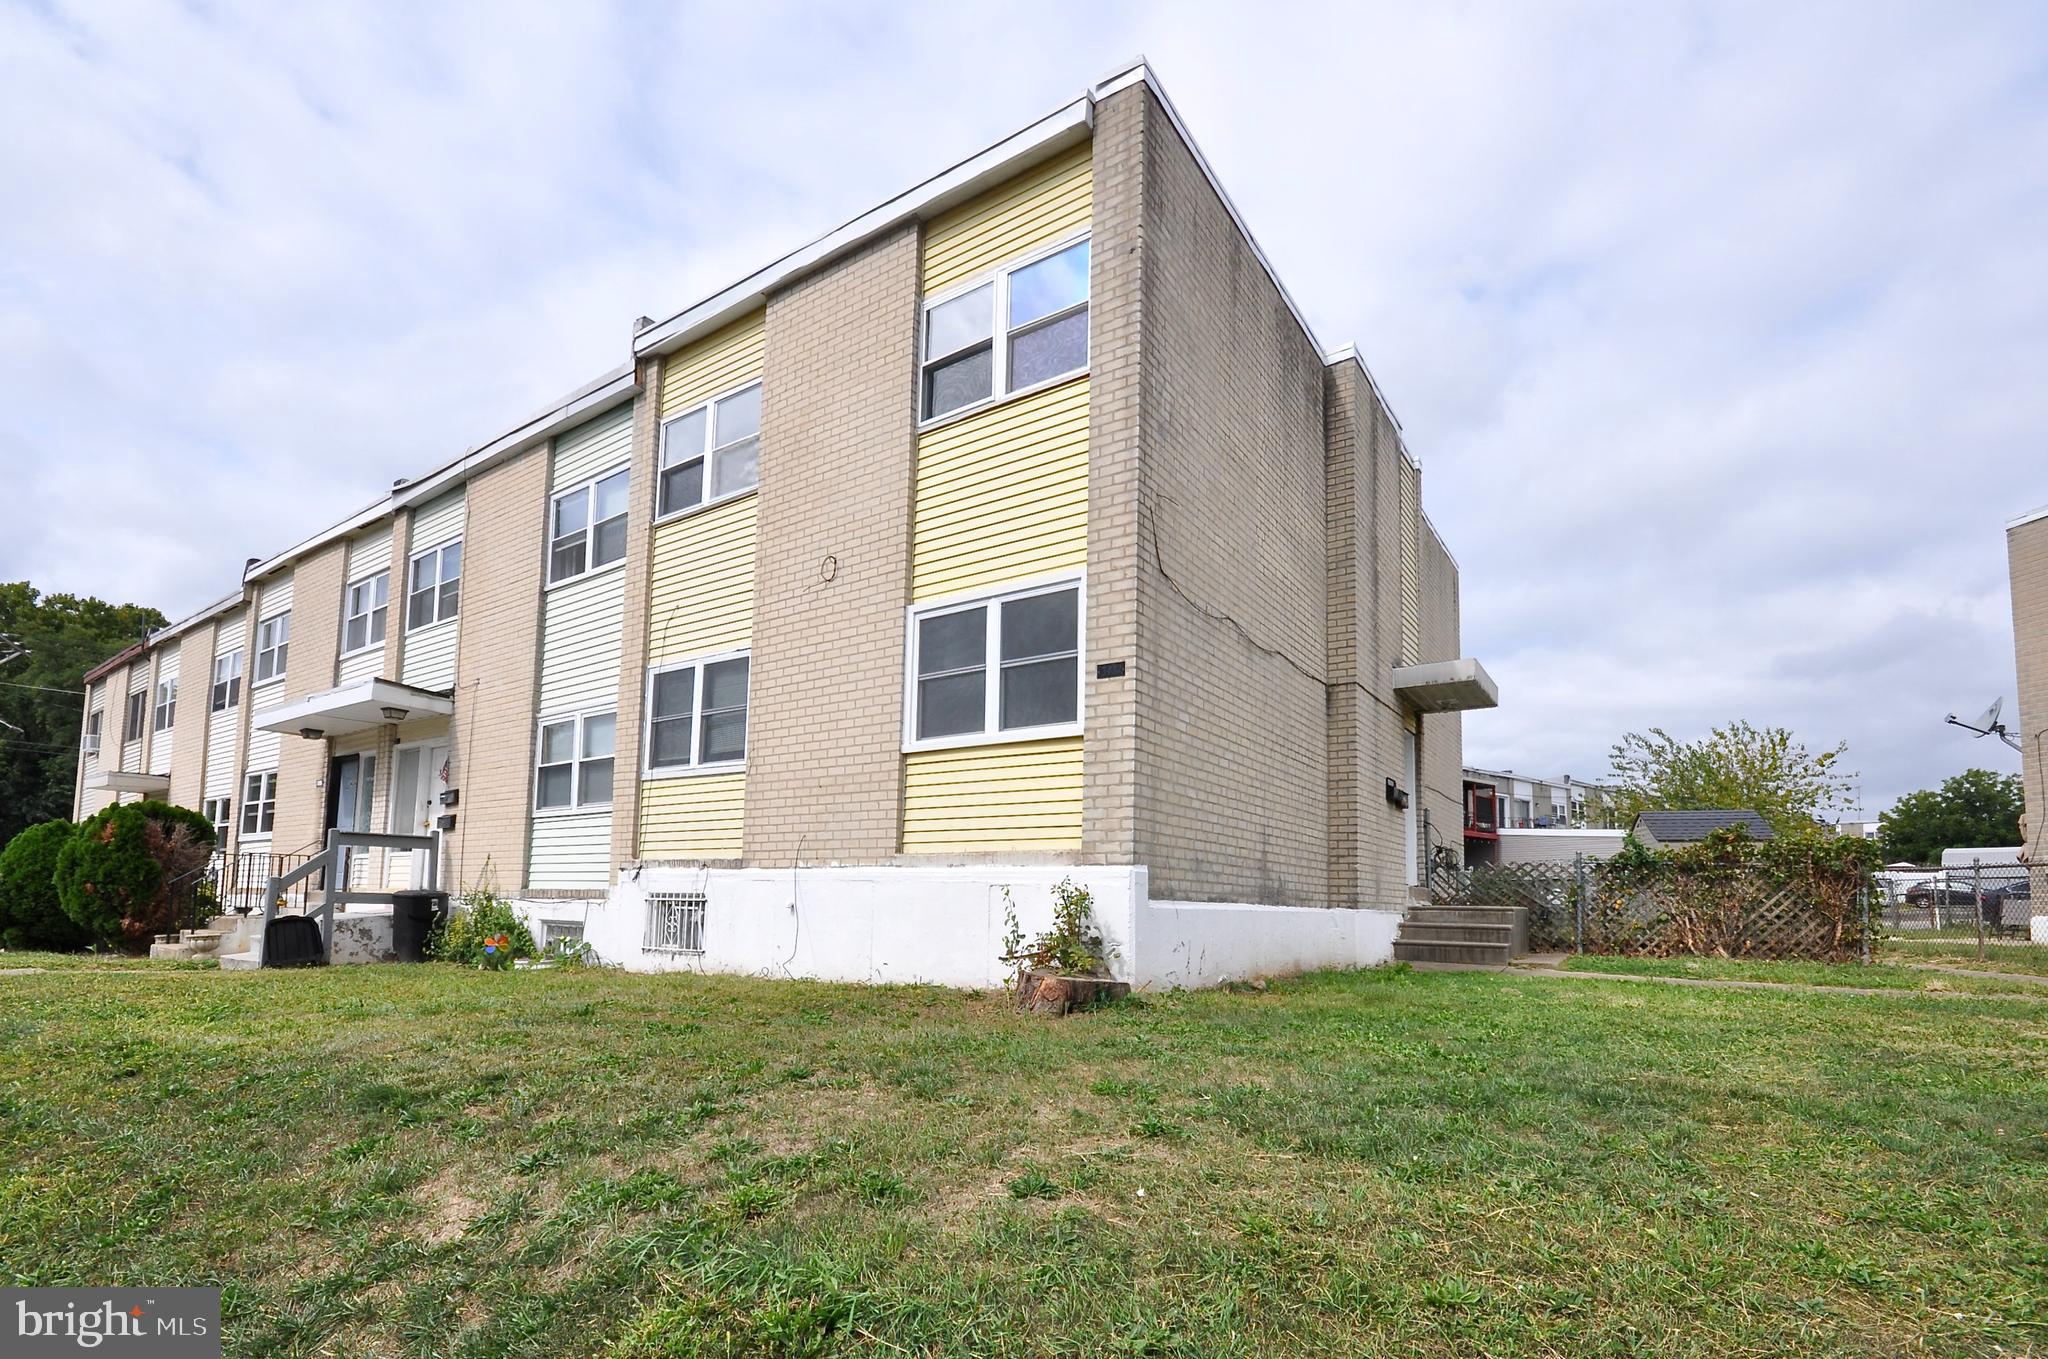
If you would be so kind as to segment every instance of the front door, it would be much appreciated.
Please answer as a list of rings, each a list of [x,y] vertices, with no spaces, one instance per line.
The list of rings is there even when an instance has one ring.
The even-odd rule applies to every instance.
[[[432,835],[438,814],[440,793],[448,788],[450,747],[446,740],[399,747],[396,752],[391,807],[391,833],[405,835]],[[436,885],[424,881],[427,870],[427,857],[423,850],[392,856],[393,874],[407,888],[430,888]]]
[[[346,833],[370,830],[371,791],[374,779],[375,755],[348,754],[331,760],[328,787],[327,826]],[[360,887],[360,864],[368,857],[363,850],[344,849],[340,881],[344,891]]]

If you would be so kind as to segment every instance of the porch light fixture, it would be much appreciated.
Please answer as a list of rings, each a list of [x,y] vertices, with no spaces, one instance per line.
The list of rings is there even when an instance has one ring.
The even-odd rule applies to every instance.
[[[409,710],[403,707],[391,706],[384,706],[380,710],[382,716],[386,721],[395,723],[403,721],[408,715]]]
[[[324,732],[319,727],[301,727],[298,733],[300,737],[310,740],[322,739]]]

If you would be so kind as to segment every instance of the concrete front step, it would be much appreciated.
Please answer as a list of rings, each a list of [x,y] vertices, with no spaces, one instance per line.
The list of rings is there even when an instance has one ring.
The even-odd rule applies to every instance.
[[[1421,943],[1468,943],[1512,947],[1515,941],[1512,926],[1504,924],[1442,924],[1407,920],[1400,927],[1398,938],[1405,941]]]
[[[1440,943],[1418,942],[1397,938],[1393,947],[1396,960],[1411,962],[1452,963],[1509,966],[1513,960],[1512,950],[1508,944]]]
[[[219,959],[219,965],[222,971],[243,970],[255,970],[261,967],[261,956],[259,950],[251,949],[243,952],[222,955]]]
[[[1520,908],[1472,907],[1417,906],[1410,909],[1404,914],[1404,921],[1419,924],[1448,925],[1491,925],[1511,927],[1517,922]]]

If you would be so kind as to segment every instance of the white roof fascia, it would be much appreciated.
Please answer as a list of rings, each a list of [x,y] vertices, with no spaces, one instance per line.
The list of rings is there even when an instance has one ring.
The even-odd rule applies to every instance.
[[[193,613],[150,634],[148,645],[153,648],[188,630],[239,607],[244,602],[244,593],[239,590]]]
[[[1093,103],[1086,97],[1072,102],[991,147],[861,215],[684,310],[640,332],[633,341],[634,356],[669,353],[689,342],[763,306],[768,295],[880,234],[909,221],[933,216],[1082,140],[1093,128]]]
[[[421,478],[402,483],[390,493],[337,524],[247,569],[243,582],[253,582],[338,539],[347,536],[403,508],[414,505],[528,447],[633,397],[638,391],[633,365],[624,366],[580,388],[561,402]]]
[[[2016,529],[2048,517],[2048,504],[2018,516],[2007,522],[2007,530]]]

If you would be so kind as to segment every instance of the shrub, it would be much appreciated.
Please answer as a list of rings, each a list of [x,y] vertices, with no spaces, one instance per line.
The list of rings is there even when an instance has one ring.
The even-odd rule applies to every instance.
[[[83,948],[90,940],[88,934],[65,912],[55,883],[59,853],[78,828],[68,820],[51,820],[29,826],[14,837],[0,854],[0,943],[12,948],[36,948],[62,951]]]
[[[1001,961],[1020,970],[1048,970],[1071,976],[1107,975],[1108,950],[1092,922],[1092,892],[1065,878],[1053,888],[1054,926],[1025,945],[1013,902],[1006,903],[1007,924]]]
[[[110,806],[86,820],[58,852],[55,877],[58,894],[65,912],[94,942],[123,943],[135,949],[146,945],[151,935],[169,927],[172,909],[167,886],[204,866],[214,846],[214,828],[202,814],[166,803],[147,801]]]
[[[426,944],[427,957],[467,966],[509,967],[512,958],[535,958],[539,952],[530,930],[514,913],[509,903],[486,888],[476,888],[464,894],[459,907],[445,923],[436,927]]]

